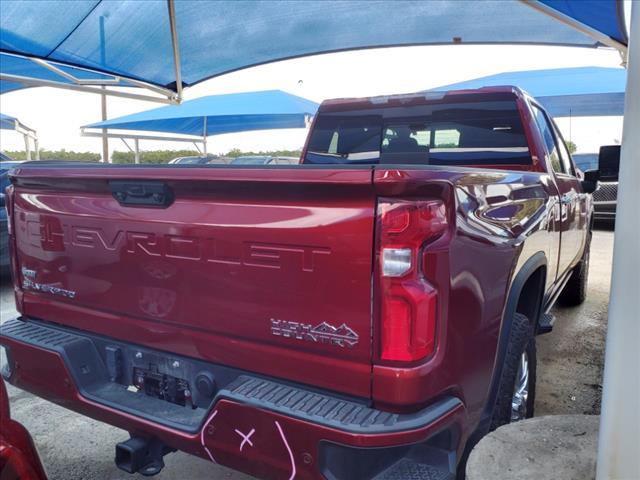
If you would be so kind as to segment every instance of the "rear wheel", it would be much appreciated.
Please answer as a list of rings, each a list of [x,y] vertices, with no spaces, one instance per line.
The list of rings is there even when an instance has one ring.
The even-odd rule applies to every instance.
[[[526,316],[516,313],[513,320],[505,360],[503,366],[491,423],[491,431],[502,425],[532,417],[534,412],[536,369],[536,350],[533,326]]]
[[[578,264],[574,267],[569,280],[565,286],[558,299],[561,304],[567,306],[576,306],[581,304],[585,301],[587,294],[587,289],[589,266],[591,232],[589,232],[582,257]]]

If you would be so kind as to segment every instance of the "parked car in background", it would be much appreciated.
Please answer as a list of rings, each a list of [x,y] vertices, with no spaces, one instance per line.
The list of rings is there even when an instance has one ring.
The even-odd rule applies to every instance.
[[[207,156],[196,156],[178,157],[168,162],[170,164],[193,165],[216,164],[223,164],[228,163],[228,159],[224,157],[214,156],[211,155]]]
[[[232,165],[290,165],[299,163],[299,157],[274,156],[260,155],[255,156],[241,156],[234,159],[231,162]]]
[[[568,306],[586,300],[592,220],[592,195],[608,158],[600,155],[600,171],[578,172],[555,123],[538,102],[513,86],[448,92],[432,97],[422,94],[326,101],[320,106],[299,166],[259,169],[250,159],[235,159],[236,168],[176,169],[169,166],[53,164],[28,163],[10,175],[13,187],[8,203],[18,318],[8,319],[0,332],[0,343],[8,349],[9,383],[131,433],[116,446],[116,465],[127,472],[159,473],[166,453],[179,449],[264,479],[453,479],[471,446],[490,430],[534,415],[537,335],[553,329],[551,309],[558,298]]]
[[[594,216],[596,220],[605,221],[614,221],[616,212],[617,200],[617,194],[618,182],[607,182],[601,181],[596,191],[593,192],[594,212]],[[577,166],[581,171],[598,170],[598,153],[580,153],[572,155]]]
[[[7,212],[5,208],[5,190],[10,184],[8,175],[8,171],[23,162],[14,160],[2,152],[0,152],[0,276],[6,276],[9,272],[8,268],[10,259],[8,248],[8,243]]]

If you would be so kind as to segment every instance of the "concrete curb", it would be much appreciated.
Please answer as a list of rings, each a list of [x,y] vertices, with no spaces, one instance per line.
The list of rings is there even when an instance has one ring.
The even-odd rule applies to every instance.
[[[467,480],[547,480],[594,480],[595,476],[599,416],[587,415],[559,415],[534,418],[503,426],[483,438],[472,451],[467,464]]]

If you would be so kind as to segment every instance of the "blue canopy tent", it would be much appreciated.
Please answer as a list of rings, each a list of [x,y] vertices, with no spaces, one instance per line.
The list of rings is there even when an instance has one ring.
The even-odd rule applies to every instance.
[[[39,155],[38,140],[36,131],[22,124],[17,118],[4,114],[0,113],[0,130],[11,130],[23,135],[25,145],[27,160],[31,160],[31,153],[30,140],[33,140],[34,145],[36,160],[39,160]]]
[[[227,72],[285,58],[351,49],[409,45],[525,43],[593,47],[604,45],[618,49],[627,65],[627,81],[614,256],[598,457],[598,478],[637,478],[640,462],[637,452],[637,426],[640,422],[640,412],[637,405],[640,378],[634,367],[640,363],[640,349],[636,348],[640,330],[637,314],[640,308],[636,277],[640,267],[640,253],[637,247],[640,223],[634,190],[640,180],[640,162],[632,162],[640,147],[640,40],[640,3],[632,6],[631,42],[626,35],[622,0],[527,0],[507,2],[496,0],[478,2],[401,0],[393,2],[369,1],[233,1],[203,2],[195,0],[134,2],[97,0],[21,2],[17,0],[3,0],[0,21],[0,82],[68,87],[69,83],[43,80],[37,76],[4,73],[3,56],[11,55],[48,64],[46,68],[60,75],[55,62],[112,76],[113,83],[123,80],[161,93],[166,101],[181,101],[182,88]],[[70,76],[71,88],[102,93],[81,79]],[[132,95],[107,88],[107,94]]]
[[[10,130],[14,130],[16,126],[17,119],[14,117],[0,113],[0,129]]]
[[[580,67],[576,68],[507,72],[442,86],[430,89],[430,91],[480,88],[486,86],[517,85],[536,97],[553,117],[590,116],[621,116],[624,112],[624,94],[626,86],[626,71],[622,68]]]
[[[170,105],[84,126],[82,135],[89,136],[101,136],[100,133],[86,132],[84,129],[113,129],[131,131],[147,131],[196,136],[202,141],[206,156],[207,137],[218,134],[258,130],[293,128],[304,128],[317,110],[319,105],[309,100],[278,90],[207,96],[184,102],[179,105]],[[110,134],[118,138],[132,138],[136,140],[150,137],[131,134]],[[188,142],[195,140],[182,137],[170,139]],[[164,137],[154,137],[154,139],[170,140]],[[137,140],[136,142],[136,158],[138,158]]]
[[[522,43],[592,47],[606,45],[625,50],[627,41],[621,3],[611,0],[581,0],[579,9],[572,1],[547,0],[522,2],[494,0],[467,2],[400,0],[393,2],[360,0],[294,1],[244,1],[150,0],[142,2],[91,0],[26,2],[18,0],[3,0],[0,21],[0,80],[14,85],[0,87],[0,92],[21,85],[46,85],[91,90],[96,78],[82,78],[74,72],[62,71],[61,64],[91,70],[110,77],[110,85],[122,85],[124,81],[152,89],[175,101],[180,101],[183,88],[212,77],[250,66],[293,57],[351,49],[414,45]],[[18,66],[16,58],[27,59],[26,63]],[[28,65],[29,61],[38,63],[38,70]],[[52,73],[63,79],[57,82],[50,77]],[[562,22],[555,21],[548,14],[561,18]],[[121,95],[129,93],[108,89]]]

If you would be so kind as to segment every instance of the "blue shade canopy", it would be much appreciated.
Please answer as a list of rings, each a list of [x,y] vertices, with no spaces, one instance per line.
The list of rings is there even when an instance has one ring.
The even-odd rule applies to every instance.
[[[82,128],[103,128],[123,130],[148,131],[205,136],[226,133],[257,130],[306,127],[306,118],[314,115],[319,105],[306,99],[277,90],[269,91],[251,92],[209,96],[187,101],[179,105],[171,105],[89,125]]]
[[[16,123],[17,119],[8,115],[7,115],[0,113],[0,129],[13,130],[15,130],[16,126]]]
[[[538,11],[519,1],[487,0],[482,1],[408,0],[386,1],[370,0],[296,0],[249,0],[227,1],[175,0],[175,20],[183,86],[192,85],[211,77],[250,66],[292,57],[350,49],[392,46],[449,44],[526,43],[554,45],[598,46],[593,38]],[[176,91],[176,73],[173,55],[168,0],[131,1],[115,0],[43,0],[37,1],[3,0],[0,20],[0,55],[16,54],[54,61],[133,79]],[[575,18],[626,46],[624,26],[619,22],[621,3],[611,0],[570,2],[545,0],[541,3]],[[4,71],[5,59],[0,57],[0,70]]]
[[[523,89],[540,101],[550,114],[555,117],[572,116],[608,116],[623,115],[624,107],[624,95],[626,83],[626,71],[622,68],[581,67],[557,69],[507,72],[429,89],[433,91],[444,90],[473,89],[488,86],[515,85]]]
[[[540,3],[544,4],[573,19],[596,30],[621,43],[627,46],[628,40],[624,18],[623,1],[593,0],[540,0]]]

